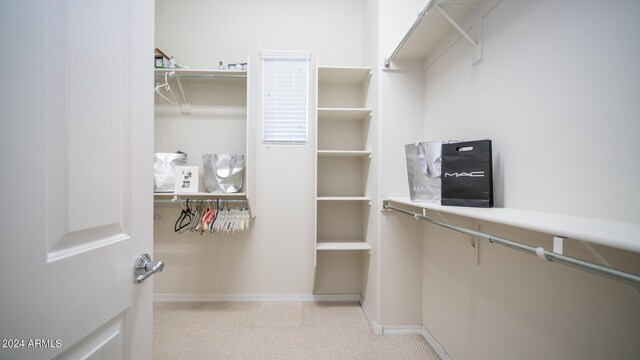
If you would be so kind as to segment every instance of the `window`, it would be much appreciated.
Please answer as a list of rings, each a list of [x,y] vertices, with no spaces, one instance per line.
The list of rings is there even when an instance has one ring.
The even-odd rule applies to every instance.
[[[272,53],[262,52],[263,66],[263,143],[288,144],[307,144],[308,138],[308,82],[310,53]]]

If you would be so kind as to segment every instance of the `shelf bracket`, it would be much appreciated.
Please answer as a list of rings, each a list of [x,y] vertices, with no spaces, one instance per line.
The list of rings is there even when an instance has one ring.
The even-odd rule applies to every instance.
[[[184,89],[181,82],[180,78],[177,75],[175,78],[177,82],[180,93],[182,98],[181,109],[182,114],[190,114],[191,112],[191,108],[190,103],[185,95]]]
[[[473,64],[476,64],[482,60],[482,44],[481,39],[482,19],[479,13],[479,9],[478,5],[468,5],[446,4],[436,4],[435,8],[461,35],[475,50],[476,54]],[[475,40],[452,18],[449,15],[444,9],[445,6],[474,6],[474,22],[472,29],[475,34],[476,40]]]
[[[558,236],[554,236],[553,241],[553,252],[559,254],[563,254],[563,242],[565,238],[563,237]]]

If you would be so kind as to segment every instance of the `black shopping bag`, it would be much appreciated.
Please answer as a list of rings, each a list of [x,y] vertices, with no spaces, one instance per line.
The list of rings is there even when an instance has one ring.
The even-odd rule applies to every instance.
[[[493,199],[492,162],[491,140],[478,140],[442,145],[441,205],[476,207],[493,207]]]

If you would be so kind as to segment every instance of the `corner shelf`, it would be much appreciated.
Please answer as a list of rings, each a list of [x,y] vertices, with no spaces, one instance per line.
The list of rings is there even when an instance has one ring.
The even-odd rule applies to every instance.
[[[339,108],[333,107],[331,108],[318,108],[318,121],[328,120],[351,121],[357,121],[367,119],[371,115],[372,109],[368,108]]]

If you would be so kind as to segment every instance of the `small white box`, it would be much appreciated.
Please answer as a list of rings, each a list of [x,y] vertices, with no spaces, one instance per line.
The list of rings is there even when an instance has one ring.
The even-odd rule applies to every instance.
[[[175,182],[174,193],[198,193],[199,166],[175,166]]]

